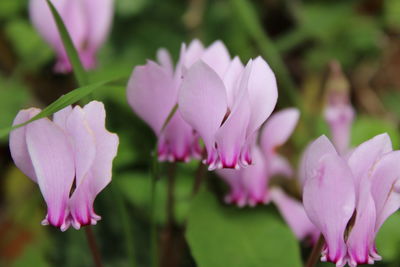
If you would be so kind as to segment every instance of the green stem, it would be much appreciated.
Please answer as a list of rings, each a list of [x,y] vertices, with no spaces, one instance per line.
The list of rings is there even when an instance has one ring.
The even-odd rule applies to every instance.
[[[96,242],[95,238],[91,225],[88,225],[84,227],[89,247],[90,248],[94,264],[94,266],[98,267],[102,267],[101,255],[97,245]]]
[[[120,190],[119,183],[115,180],[111,187],[112,189],[112,193],[114,197],[115,202],[119,212],[122,225],[124,233],[125,233],[124,238],[125,236],[125,244],[126,254],[128,255],[128,259],[131,267],[135,267],[136,266],[135,255],[135,246],[133,238],[133,233],[127,210],[126,203],[125,203]]]

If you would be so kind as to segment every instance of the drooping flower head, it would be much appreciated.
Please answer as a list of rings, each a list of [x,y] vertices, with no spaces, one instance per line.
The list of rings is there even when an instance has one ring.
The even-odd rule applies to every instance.
[[[268,186],[271,176],[280,175],[287,177],[291,177],[293,173],[292,169],[288,161],[283,157],[277,153],[277,148],[285,143],[293,132],[299,118],[299,111],[293,108],[289,108],[278,112],[272,115],[267,121],[260,135],[260,145],[252,144],[253,160],[253,164],[239,170],[221,169],[216,172],[227,182],[230,187],[230,192],[225,198],[226,203],[234,203],[239,206],[243,206],[247,205],[252,206],[269,203],[270,199]]]
[[[242,166],[246,166],[252,163],[251,148],[254,144],[258,129],[266,120],[274,109],[277,99],[277,87],[274,74],[266,62],[260,57],[249,61],[245,67],[236,56],[232,61],[229,57],[221,58],[221,53],[216,53],[207,57],[202,57],[183,74],[183,80],[179,90],[178,100],[180,113],[185,121],[197,132],[204,142],[207,153],[207,158],[204,162],[209,166],[209,170],[220,168],[233,168],[238,169]]]
[[[400,151],[393,151],[390,139],[387,134],[381,134],[365,142],[356,148],[347,159],[340,156],[334,147],[326,137],[322,136],[312,143],[306,152],[303,172],[305,177],[303,201],[307,215],[324,236],[325,244],[321,260],[334,262],[338,266],[344,266],[347,262],[351,267],[360,264],[373,264],[375,260],[382,259],[377,253],[374,240],[379,229],[387,218],[400,207],[400,167],[398,163],[400,159]]]
[[[82,225],[96,224],[100,217],[94,212],[93,203],[97,195],[110,183],[112,174],[112,162],[117,153],[118,141],[117,135],[108,132],[105,127],[105,112],[103,104],[99,102],[93,101],[82,108],[78,106],[73,107],[69,106],[55,113],[52,121],[46,118],[37,120],[10,133],[10,149],[12,157],[17,167],[34,182],[38,184],[47,206],[47,217],[42,221],[43,225],[52,225],[64,231],[71,225],[78,230]],[[14,121],[14,125],[26,122],[41,111],[36,108],[30,108],[19,112]]]
[[[96,53],[107,37],[112,22],[113,14],[113,0],[53,0],[51,1],[59,13],[72,39],[73,43],[77,50],[82,63],[86,69],[94,68],[96,64]],[[29,9],[30,16],[33,24],[42,37],[50,44],[57,54],[58,58],[57,62],[55,66],[55,71],[60,72],[70,72],[72,68],[61,39],[51,12],[45,0],[30,0]]]
[[[229,62],[229,55],[224,45],[218,40],[206,48],[197,40],[193,40],[187,48],[185,44],[182,45],[180,55],[178,62],[174,68],[171,57],[167,50],[161,48],[157,53],[157,62],[149,61],[144,65],[135,67],[127,87],[127,95],[128,101],[135,113],[149,125],[158,137],[158,156],[160,161],[189,161],[191,157],[199,158],[202,154],[198,136],[190,125],[183,120],[179,111],[175,113],[164,129],[162,128],[169,114],[177,103],[178,99],[178,90],[182,82],[183,77],[189,67],[195,62],[201,58],[208,61],[217,70],[221,68],[222,62]]]

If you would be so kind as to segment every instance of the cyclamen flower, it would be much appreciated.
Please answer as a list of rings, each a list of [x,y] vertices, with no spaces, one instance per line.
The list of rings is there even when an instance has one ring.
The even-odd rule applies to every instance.
[[[189,161],[191,157],[197,158],[201,157],[202,152],[199,143],[199,138],[191,126],[184,121],[180,113],[176,112],[162,132],[162,127],[173,107],[177,104],[178,98],[178,90],[181,85],[183,78],[189,67],[195,62],[200,59],[204,60],[218,72],[230,63],[229,53],[221,41],[217,41],[206,48],[197,40],[193,40],[187,48],[184,43],[181,48],[180,57],[174,70],[170,54],[164,49],[160,49],[157,53],[157,58],[158,62],[148,61],[146,65],[135,67],[127,87],[127,96],[129,104],[137,115],[146,122],[148,123],[158,137],[158,156],[160,161]]]
[[[107,37],[112,22],[113,14],[113,0],[56,0],[52,2],[59,13],[67,29],[78,52],[81,61],[86,69],[91,69],[95,67],[96,63],[96,53]],[[32,22],[35,27],[42,37],[50,44],[57,54],[58,58],[57,62],[54,68],[56,72],[70,72],[72,68],[61,39],[56,25],[51,12],[45,0],[30,0],[29,11]]]
[[[381,259],[375,247],[374,240],[379,229],[387,218],[400,207],[400,182],[399,178],[400,168],[400,151],[393,151],[390,139],[387,134],[381,134],[363,143],[354,150],[347,160],[340,156],[327,138],[322,136],[312,143],[307,152],[303,171],[306,178],[304,186],[303,200],[306,212],[310,219],[324,236],[325,244],[321,260],[334,262],[338,266],[344,266],[347,262],[351,267],[360,264],[373,264],[375,260]]]
[[[218,63],[218,68],[201,59],[191,66],[184,75],[178,98],[179,110],[183,118],[199,135],[203,139],[208,158],[203,161],[209,166],[209,170],[220,168],[233,168],[238,169],[242,166],[246,166],[252,164],[251,149],[254,143],[257,131],[269,116],[275,107],[277,99],[277,87],[274,74],[266,62],[260,57],[249,61],[245,68],[236,56],[227,66],[224,60],[219,60],[219,53],[214,58]]]
[[[117,135],[108,132],[105,127],[105,112],[103,104],[99,102],[93,101],[82,108],[78,106],[73,107],[69,106],[55,113],[52,121],[46,118],[37,120],[11,132],[10,137],[10,149],[12,157],[17,167],[32,180],[38,184],[47,206],[47,215],[41,224],[57,226],[63,231],[67,230],[70,225],[77,229],[84,225],[95,224],[102,218],[94,212],[93,203],[97,195],[110,183],[112,174],[112,162],[116,154],[119,141]],[[19,112],[14,121],[14,125],[26,122],[41,111],[36,108],[30,108]]]
[[[254,164],[239,170],[221,169],[216,172],[230,185],[230,192],[225,198],[226,203],[235,203],[241,207],[246,205],[253,206],[260,204],[265,204],[270,202],[270,198],[268,186],[271,177],[275,175],[282,175],[288,177],[292,176],[293,172],[289,162],[283,157],[277,153],[277,148],[285,143],[293,132],[299,118],[299,110],[292,108],[283,110],[272,115],[267,121],[260,135],[261,142],[261,146],[255,145],[252,146]]]

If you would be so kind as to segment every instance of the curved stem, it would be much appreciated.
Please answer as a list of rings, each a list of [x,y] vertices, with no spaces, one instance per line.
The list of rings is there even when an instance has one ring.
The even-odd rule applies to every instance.
[[[315,244],[309,257],[306,264],[306,267],[314,267],[316,264],[320,256],[324,243],[324,239],[322,234],[321,234],[316,244]]]
[[[95,237],[93,233],[91,225],[89,225],[84,227],[88,244],[90,248],[93,260],[96,267],[102,267],[101,255],[97,245],[96,242]]]

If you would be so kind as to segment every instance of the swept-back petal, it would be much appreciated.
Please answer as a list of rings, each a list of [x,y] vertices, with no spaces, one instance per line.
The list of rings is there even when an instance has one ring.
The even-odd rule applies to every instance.
[[[289,162],[286,158],[278,154],[274,154],[271,158],[270,156],[268,167],[269,165],[269,175],[273,176],[276,175],[280,175],[285,177],[290,178],[293,176],[293,170],[290,163]]]
[[[275,76],[271,69],[268,65],[261,57],[258,57],[252,61],[251,73],[248,82],[248,89],[251,108],[251,116],[249,124],[247,131],[247,136],[249,136],[255,132],[267,119],[270,115],[274,109],[277,101],[278,95],[277,86]]]
[[[320,230],[325,239],[327,248],[325,252],[324,259],[335,263],[339,263],[343,262],[347,249],[344,240],[344,234],[347,225],[354,212],[355,206],[355,190],[352,178],[352,174],[346,162],[340,156],[333,154],[326,154],[319,158],[311,159],[309,156],[308,160],[316,160],[316,162],[310,162],[307,166],[311,168],[308,172],[310,176],[306,178],[304,187],[303,200],[304,207],[307,214],[312,223]]]
[[[225,197],[225,202],[229,204],[234,203],[238,205],[239,207],[243,207],[246,204],[247,196],[245,189],[243,188],[242,179],[242,170],[236,171],[238,170],[226,169],[218,169],[216,171],[219,177],[221,177],[228,185],[230,190],[229,192]]]
[[[400,208],[400,196],[399,192],[400,170],[400,151],[393,151],[383,156],[377,163],[370,176],[371,184],[371,192],[374,200],[376,211],[376,216],[375,232],[377,232],[387,218]]]
[[[60,110],[53,114],[53,122],[63,129],[64,131],[66,128],[66,123],[68,118],[72,111],[72,106],[70,105]]]
[[[164,48],[162,48],[157,50],[157,55],[156,55],[158,63],[164,68],[166,72],[172,76],[174,72],[173,63],[170,53]]]
[[[93,132],[90,128],[88,123],[86,120],[85,113],[80,106],[76,106],[67,118],[65,131],[66,131],[71,141],[74,154],[76,174],[76,188],[80,185],[92,166],[95,158],[96,152],[96,143],[95,136]]]
[[[199,61],[192,66],[188,71],[180,87],[178,100],[179,104],[179,111],[183,119],[196,130],[204,141],[208,154],[209,164],[212,159],[215,139],[215,135],[221,124],[227,111],[227,99],[224,84],[215,71],[212,70],[208,65],[201,61]]]
[[[117,135],[109,132],[105,127],[105,115],[106,117],[104,106],[101,102],[92,101],[83,108],[86,116],[86,120],[95,137],[96,143],[96,154],[93,163],[89,172],[78,186],[71,197],[70,202],[71,214],[73,218],[72,224],[75,228],[79,228],[81,225],[94,224],[101,218],[93,211],[93,202],[98,194],[111,182],[112,172],[112,162],[117,153],[119,141]]]
[[[223,79],[227,93],[228,106],[232,109],[232,108],[234,104],[236,96],[237,98],[239,87],[239,81],[242,71],[243,73],[244,68],[243,64],[240,60],[239,57],[236,56],[231,62],[226,71],[223,77]]]
[[[26,126],[26,138],[28,150],[34,167],[40,189],[48,207],[48,212],[43,224],[50,224],[60,228],[65,231],[69,226],[66,220],[68,215],[68,207],[67,207],[69,195],[74,180],[75,172],[73,151],[65,133],[62,129],[48,119],[41,119],[31,123]]]
[[[301,202],[289,196],[279,188],[273,187],[270,191],[271,200],[272,200],[279,210],[282,216],[293,232],[299,240],[302,240],[310,236],[313,241],[317,240],[320,232],[319,231],[310,220],[307,215]]]
[[[37,182],[35,171],[28,151],[26,140],[26,126],[12,130],[10,134],[9,144],[11,155],[16,166],[27,176],[35,182]],[[35,108],[29,108],[31,109],[22,110],[18,113],[15,119],[12,126],[24,123],[29,120],[40,112],[42,110]]]
[[[284,144],[289,138],[293,132],[297,124],[300,114],[298,109],[294,108],[289,108],[278,112],[274,113],[267,121],[261,133],[260,140],[262,148],[265,154],[269,154],[273,153],[276,148]]]
[[[389,136],[385,133],[376,136],[363,143],[356,148],[354,150],[348,160],[348,163],[352,171],[355,182],[356,188],[358,188],[364,178],[366,180],[369,175],[370,170],[373,168],[375,163],[386,153],[392,151],[392,146],[391,141]]]
[[[222,78],[228,67],[230,63],[231,59],[231,58],[227,49],[223,42],[219,40],[213,42],[204,52],[201,57],[201,60],[207,64]]]
[[[163,124],[177,101],[177,90],[174,84],[173,78],[159,65],[151,61],[150,61],[145,65],[136,67],[133,72],[128,84],[127,93],[128,102],[138,116],[148,123],[156,134],[159,135]]]

